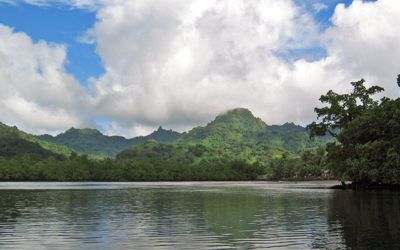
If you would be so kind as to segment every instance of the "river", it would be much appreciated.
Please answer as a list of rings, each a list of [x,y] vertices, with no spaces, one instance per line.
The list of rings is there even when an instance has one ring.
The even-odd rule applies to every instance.
[[[288,183],[258,182],[207,182],[151,183],[34,183],[30,182],[22,183],[0,183],[0,249],[198,249],[394,249],[400,249],[400,192],[382,191],[352,191],[332,190],[327,188],[337,182],[310,182]]]

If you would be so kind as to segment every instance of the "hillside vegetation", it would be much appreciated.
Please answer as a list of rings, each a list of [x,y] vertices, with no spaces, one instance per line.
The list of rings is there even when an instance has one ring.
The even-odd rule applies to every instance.
[[[261,176],[271,179],[320,177],[324,171],[325,151],[323,147],[327,140],[318,138],[310,139],[308,131],[303,127],[288,123],[281,126],[269,126],[246,109],[241,108],[232,110],[218,116],[204,127],[197,127],[183,134],[161,128],[147,136],[128,139],[118,136],[106,136],[93,129],[78,129],[72,128],[57,136],[44,135],[36,137],[7,126],[3,130],[7,130],[7,139],[2,139],[0,155],[0,180],[33,180],[78,181],[86,180],[101,181],[162,181],[205,180],[253,180]],[[69,157],[65,157],[46,149],[42,145],[57,145],[62,148],[67,146],[74,150]],[[115,159],[105,157],[94,159],[92,155],[116,155]]]
[[[258,163],[264,165],[269,164],[272,160],[284,157],[289,158],[299,158],[302,153],[309,150],[315,150],[326,143],[327,139],[316,138],[310,139],[309,134],[305,128],[289,123],[279,126],[268,126],[259,118],[254,117],[252,113],[247,109],[239,108],[227,112],[218,116],[214,120],[203,127],[197,127],[184,134],[173,145],[165,145],[153,142],[138,146],[122,151],[117,158],[133,158],[137,157],[146,158],[158,158],[162,160],[166,158],[177,162],[194,163],[198,163],[202,161],[211,162],[220,162],[229,159],[238,159],[243,160],[249,163]]]
[[[34,137],[40,140],[68,147],[77,153],[90,155],[94,156],[113,157],[123,150],[143,143],[149,140],[154,140],[163,143],[171,143],[177,140],[181,134],[171,130],[166,130],[160,127],[158,129],[149,135],[136,137],[135,138],[127,139],[121,136],[108,136],[104,135],[99,131],[95,129],[80,129],[72,128],[63,133],[56,136],[44,135]]]
[[[8,126],[0,122],[0,138],[5,138],[3,137],[12,138],[17,138],[31,142],[40,145],[42,148],[54,153],[57,154],[68,156],[72,153],[71,149],[65,146],[50,142],[37,137],[22,131],[15,127]],[[6,139],[2,139],[3,143]]]
[[[351,181],[352,188],[359,188],[380,187],[387,185],[396,185],[400,189],[400,97],[393,100],[385,97],[380,100],[373,99],[372,96],[384,90],[384,89],[378,86],[372,86],[368,88],[364,85],[365,82],[362,78],[360,81],[352,82],[353,91],[350,93],[340,94],[330,91],[326,94],[321,96],[320,101],[326,105],[324,107],[314,109],[321,121],[310,124],[312,135],[317,136],[329,134],[337,139],[327,145],[327,162],[328,166],[342,182]],[[400,83],[400,74],[398,80]]]

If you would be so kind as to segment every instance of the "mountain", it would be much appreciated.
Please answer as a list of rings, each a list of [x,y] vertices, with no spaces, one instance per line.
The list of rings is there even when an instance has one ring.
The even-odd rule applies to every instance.
[[[39,139],[60,145],[66,146],[79,153],[91,155],[114,156],[123,150],[139,144],[141,144],[149,140],[153,140],[164,143],[171,143],[179,138],[182,134],[171,130],[166,130],[160,127],[158,129],[149,135],[136,137],[135,138],[127,139],[121,136],[108,136],[104,135],[99,131],[95,129],[88,129],[90,128],[80,129],[72,128],[56,136],[46,135],[37,136]]]
[[[260,118],[256,118],[249,109],[238,108],[217,116],[212,122],[203,127],[196,127],[181,137],[178,141],[181,143],[200,144],[214,148],[223,148],[238,147],[238,145],[262,145],[274,148],[279,151],[287,151],[291,153],[298,153],[308,148],[315,148],[318,140],[308,138],[309,134],[306,128],[300,126],[293,123],[286,123],[282,125],[274,125],[270,126],[264,123]]]
[[[250,162],[261,162],[265,163],[273,159],[280,158],[285,155],[289,157],[296,157],[306,150],[314,149],[326,143],[327,138],[310,139],[307,129],[289,122],[282,125],[268,125],[263,121],[252,114],[250,110],[243,108],[237,108],[219,115],[212,121],[206,125],[197,127],[183,134],[170,130],[166,130],[161,127],[149,135],[128,139],[121,136],[107,136],[95,129],[80,129],[72,128],[56,136],[46,135],[34,136],[19,130],[15,127],[11,127],[0,123],[0,134],[20,138],[39,145],[43,148],[57,154],[70,155],[72,151],[93,156],[116,156],[122,151],[125,151],[118,156],[127,158],[135,156],[147,157],[152,155],[156,158],[169,156],[179,162],[198,162],[203,160],[244,159]],[[148,140],[154,143],[147,144]],[[165,144],[171,144],[168,148]]]
[[[217,116],[214,120],[203,127],[197,127],[191,130],[180,138],[179,142],[186,143],[192,143],[196,144],[199,143],[212,146],[211,145],[226,143],[242,142],[249,139],[249,135],[253,135],[265,129],[267,125],[259,118],[254,117],[252,113],[247,109],[241,108],[237,108]]]
[[[117,153],[123,149],[131,146],[128,140],[123,137],[119,136],[106,136],[102,134],[102,133],[95,129],[87,129],[89,128],[81,129],[71,128],[66,131],[54,137],[50,135],[43,135],[36,137],[43,140],[60,145],[66,146],[78,153],[88,154],[93,155],[112,155]]]
[[[60,145],[49,142],[50,141],[43,140],[23,131],[19,130],[16,126],[11,127],[4,124],[0,122],[0,136],[3,148],[7,146],[5,142],[11,143],[15,146],[19,145],[22,146],[28,146],[28,148],[33,148],[32,143],[36,145],[43,149],[51,152],[57,154],[69,156],[72,152],[72,150],[65,146]],[[40,150],[38,149],[34,149],[35,151]]]
[[[172,143],[179,139],[182,135],[181,133],[172,130],[168,130],[164,129],[160,126],[157,130],[146,136],[141,136],[130,139],[130,141],[132,141],[138,144],[151,140],[162,143]]]
[[[0,157],[19,157],[27,155],[31,157],[40,158],[47,158],[51,156],[58,157],[59,155],[55,153],[45,149],[38,144],[24,139],[19,137],[13,136],[0,136]]]
[[[158,158],[161,160],[168,156],[167,158],[173,159],[178,162],[198,162],[203,160],[212,161],[218,161],[226,159],[242,159],[252,162],[256,162],[267,163],[275,158],[280,158],[285,155],[289,157],[298,157],[303,151],[314,149],[326,143],[325,139],[310,139],[309,134],[306,128],[290,123],[269,126],[259,118],[255,117],[250,110],[243,108],[238,108],[219,115],[212,121],[205,126],[196,127],[184,134],[172,145],[168,147],[155,143],[146,144],[123,151],[118,156],[118,158],[130,158],[134,157],[147,158]]]

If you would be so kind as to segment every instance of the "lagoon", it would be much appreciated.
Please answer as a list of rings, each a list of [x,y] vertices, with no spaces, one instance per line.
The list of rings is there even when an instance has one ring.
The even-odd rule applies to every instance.
[[[400,192],[388,191],[371,191],[333,190],[328,188],[338,183],[330,182],[300,182],[296,183],[274,182],[173,182],[123,183],[75,182],[71,183],[43,182],[0,182],[0,249],[266,249],[400,249]]]

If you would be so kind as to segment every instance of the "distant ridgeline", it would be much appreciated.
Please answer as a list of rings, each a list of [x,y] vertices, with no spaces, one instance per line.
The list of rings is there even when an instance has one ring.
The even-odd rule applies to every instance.
[[[181,135],[172,145],[164,145],[160,143],[150,142],[123,151],[116,157],[123,159],[138,157],[143,157],[148,158],[155,157],[159,157],[164,160],[168,159],[181,160],[185,162],[216,161],[226,159],[240,159],[245,160],[251,163],[257,162],[266,163],[273,159],[279,159],[283,157],[299,157],[304,151],[315,149],[325,144],[329,137],[310,139],[309,134],[305,128],[291,123],[286,123],[280,126],[276,125],[270,126],[266,125],[260,118],[256,118],[248,109],[238,108],[217,116],[214,120],[203,127],[197,127]]]
[[[257,161],[266,162],[271,159],[280,158],[284,155],[289,156],[296,156],[308,149],[313,149],[324,144],[326,140],[322,138],[310,139],[306,129],[290,122],[280,126],[275,125],[271,126],[266,125],[260,118],[256,118],[248,109],[238,108],[217,116],[212,122],[203,127],[196,127],[186,133],[180,133],[170,130],[166,130],[161,127],[149,135],[127,139],[121,136],[107,136],[95,129],[78,129],[72,128],[54,137],[50,135],[30,136],[40,142],[47,142],[51,144],[66,147],[80,154],[95,156],[125,158],[137,156],[160,157],[156,154],[147,152],[150,147],[154,151],[165,151],[163,157],[169,156],[173,158],[180,157],[191,150],[196,150],[195,161],[215,159],[220,158],[243,159],[253,162]]]
[[[238,108],[217,116],[214,120],[203,127],[197,127],[185,133],[180,133],[170,130],[166,130],[161,127],[149,135],[129,139],[119,136],[107,136],[94,129],[78,129],[72,128],[57,136],[45,135],[35,136],[0,123],[0,180],[99,180],[103,181],[142,180],[243,180],[254,179],[261,175],[266,175],[272,178],[288,178],[294,176],[321,176],[325,153],[324,145],[332,138],[322,137],[310,139],[309,132],[303,127],[290,123],[279,126],[268,126],[259,118],[254,117],[248,109]]]
[[[36,136],[38,139],[52,143],[65,146],[80,154],[86,154],[94,156],[104,156],[113,157],[123,150],[146,142],[146,141],[153,140],[162,143],[171,143],[177,140],[181,135],[180,133],[170,130],[166,130],[160,127],[158,129],[149,135],[136,137],[135,138],[127,139],[121,136],[108,136],[104,135],[99,131],[95,129],[78,129],[72,128],[63,133],[56,136],[47,135]]]

